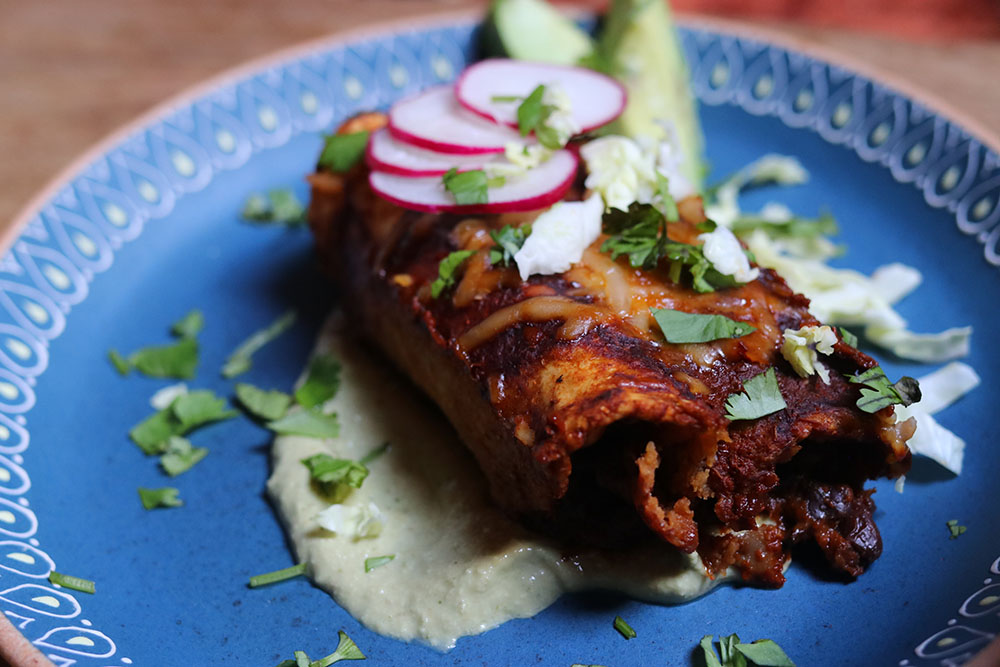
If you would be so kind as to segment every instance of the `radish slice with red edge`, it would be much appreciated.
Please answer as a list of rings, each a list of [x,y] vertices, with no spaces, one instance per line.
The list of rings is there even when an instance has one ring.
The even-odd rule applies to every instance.
[[[576,177],[578,166],[578,159],[572,152],[561,150],[555,152],[548,160],[536,167],[514,177],[508,177],[503,185],[489,188],[487,192],[488,202],[484,204],[458,205],[451,193],[446,190],[441,177],[409,177],[373,170],[369,176],[369,182],[374,192],[382,198],[407,209],[436,213],[444,212],[467,213],[496,213],[530,211],[548,207],[562,199]]]
[[[476,63],[465,70],[455,85],[455,95],[462,106],[488,120],[517,128],[517,109],[520,101],[497,102],[493,98],[513,96],[525,98],[539,85],[558,86],[569,98],[571,115],[583,133],[611,122],[623,112],[627,99],[626,89],[613,78],[585,68],[507,59],[490,59]]]
[[[366,150],[366,162],[372,170],[412,177],[441,176],[453,167],[461,171],[481,169],[487,164],[493,161],[503,161],[494,154],[483,154],[463,155],[443,153],[420,148],[395,139],[387,129],[381,129],[371,135]]]
[[[497,124],[488,122],[462,108],[455,100],[453,86],[448,85],[435,87],[397,102],[389,111],[388,127],[394,138],[417,147],[451,154],[478,154],[503,152],[506,144],[513,141],[523,141],[518,132]]]

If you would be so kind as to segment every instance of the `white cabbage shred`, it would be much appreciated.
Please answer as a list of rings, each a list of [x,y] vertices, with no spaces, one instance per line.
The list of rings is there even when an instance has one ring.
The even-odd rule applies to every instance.
[[[149,402],[152,407],[157,410],[164,410],[170,406],[176,398],[188,393],[188,387],[184,382],[164,387],[154,393],[151,397]]]
[[[825,384],[829,384],[829,370],[818,359],[818,354],[831,355],[838,338],[831,327],[824,325],[822,326],[808,326],[795,330],[785,330],[783,334],[783,344],[781,350],[784,357],[801,377],[807,377],[816,373]]]
[[[683,158],[676,146],[669,140],[658,142],[644,138],[636,140],[618,135],[609,135],[589,142],[582,147],[580,153],[586,164],[588,175],[584,186],[601,194],[607,208],[626,210],[631,203],[653,203],[657,193],[657,173],[667,178],[670,195],[677,200],[695,193],[694,189],[680,171]]]
[[[333,504],[320,512],[316,516],[316,521],[319,526],[333,533],[356,540],[377,537],[381,532],[386,520],[385,516],[373,501],[357,505]]]
[[[724,275],[732,276],[737,282],[746,283],[755,280],[759,275],[759,269],[751,267],[748,259],[738,239],[729,229],[720,225],[712,232],[699,235],[698,239],[703,242],[702,251],[704,255],[712,264],[714,269]]]

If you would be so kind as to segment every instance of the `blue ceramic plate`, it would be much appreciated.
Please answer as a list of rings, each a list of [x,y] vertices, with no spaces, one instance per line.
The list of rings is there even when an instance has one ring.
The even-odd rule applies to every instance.
[[[82,163],[29,211],[0,268],[0,610],[56,665],[273,665],[300,648],[317,657],[334,650],[338,628],[348,631],[375,664],[689,665],[702,635],[738,633],[745,639],[774,638],[801,664],[958,665],[1000,630],[1000,532],[996,488],[1000,464],[992,419],[996,399],[985,385],[939,418],[969,442],[965,472],[958,480],[918,464],[901,496],[887,482],[876,485],[885,555],[857,582],[844,585],[796,563],[781,590],[724,588],[697,602],[664,608],[609,595],[568,595],[543,613],[461,641],[449,654],[371,634],[305,579],[248,591],[248,576],[293,564],[292,555],[263,490],[268,473],[268,434],[242,418],[211,426],[193,438],[212,453],[194,469],[172,482],[126,438],[127,429],[149,413],[148,397],[169,381],[117,376],[104,355],[111,346],[126,351],[168,339],[166,327],[193,307],[205,311],[201,366],[196,384],[230,396],[232,385],[217,374],[224,357],[248,334],[293,306],[301,315],[293,330],[258,354],[247,380],[261,386],[290,387],[333,298],[315,268],[309,233],[245,225],[237,215],[247,193],[288,185],[307,198],[303,175],[314,164],[323,132],[354,111],[381,107],[424,86],[453,79],[473,55],[474,24],[466,20],[321,44],[242,69],[172,104]],[[738,36],[697,29],[684,32],[714,175],[724,175],[768,151],[797,155],[814,176],[809,184],[777,194],[803,215],[829,207],[841,223],[849,253],[842,263],[866,271],[892,259],[924,270],[927,282],[900,309],[923,331],[971,323],[977,330],[970,362],[988,379],[1000,366],[991,334],[1000,324],[1000,171],[997,154],[953,122],[876,82],[806,55]],[[186,503],[182,509],[146,512],[138,502],[136,488],[174,483]],[[45,579],[51,567],[97,581],[96,596],[55,588]],[[627,643],[611,627],[616,613],[629,620],[640,635]],[[928,370],[885,360],[890,376]],[[951,541],[944,523],[955,517],[969,530]]]

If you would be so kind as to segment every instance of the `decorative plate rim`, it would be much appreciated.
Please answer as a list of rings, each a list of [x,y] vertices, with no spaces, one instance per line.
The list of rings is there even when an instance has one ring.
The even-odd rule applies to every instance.
[[[482,16],[482,9],[475,8],[429,13],[412,17],[375,22],[311,39],[264,54],[223,70],[181,90],[110,132],[87,148],[46,182],[18,211],[0,235],[0,253],[8,252],[27,226],[56,195],[85,171],[87,167],[127,141],[131,136],[169,118],[170,114],[188,107],[206,95],[265,70],[293,63],[313,53],[327,51],[366,40],[404,32],[418,32],[478,22]],[[827,45],[811,43],[804,38],[791,35],[769,27],[699,14],[677,13],[677,22],[681,27],[698,31],[706,31],[739,39],[747,39],[802,55],[880,85],[890,92],[921,106],[930,114],[944,119],[995,154],[1000,154],[1000,133],[934,93],[884,69],[862,61]],[[0,657],[15,667],[53,665],[10,621],[4,614],[0,614]],[[577,17],[591,17],[595,13],[589,9],[568,7],[567,14]]]

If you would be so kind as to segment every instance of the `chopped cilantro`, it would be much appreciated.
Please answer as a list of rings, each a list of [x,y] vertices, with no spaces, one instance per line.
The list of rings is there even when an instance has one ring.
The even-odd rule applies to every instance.
[[[232,378],[249,370],[252,364],[251,357],[262,347],[275,339],[293,325],[296,319],[296,311],[291,310],[286,312],[265,328],[256,332],[238,346],[228,358],[221,372],[224,378]]]
[[[702,638],[699,644],[702,649],[706,667],[747,667],[747,661],[758,667],[795,667],[795,663],[789,658],[775,641],[768,639],[757,640],[751,643],[742,643],[736,633],[725,637],[720,637],[719,644],[719,655],[716,654],[713,643],[715,638],[711,635],[707,635]]]
[[[558,107],[543,102],[546,90],[545,85],[539,85],[522,101],[517,110],[518,125],[521,136],[526,136],[533,132],[540,143],[548,149],[561,149],[564,143],[558,132],[548,124],[549,118]]]
[[[786,404],[780,391],[774,368],[772,367],[744,382],[742,392],[735,393],[729,396],[726,401],[727,412],[726,417],[731,420],[747,420],[756,419],[777,412],[786,408]]]
[[[361,458],[359,462],[363,465],[367,465],[381,456],[390,448],[390,442],[385,442],[378,447],[377,447]]]
[[[966,532],[967,528],[966,526],[960,525],[957,519],[951,519],[946,522],[946,526],[948,527],[950,534],[949,539],[953,540],[958,538],[958,537]]]
[[[918,382],[913,378],[905,376],[895,383],[891,383],[880,366],[875,366],[857,375],[847,375],[850,382],[865,385],[861,390],[861,397],[857,402],[857,407],[866,412],[873,413],[891,405],[899,404],[907,406],[920,400],[921,394]]]
[[[167,452],[170,438],[174,436],[182,436],[206,424],[231,418],[239,413],[226,409],[226,401],[218,397],[210,390],[199,390],[183,394],[174,399],[170,406],[151,415],[131,429],[129,434],[132,439],[147,455],[162,454]]]
[[[531,224],[518,227],[505,225],[501,230],[490,230],[490,236],[498,246],[490,250],[489,257],[491,264],[497,266],[510,266],[513,262],[513,257],[521,248],[531,232]]]
[[[620,616],[616,616],[613,622],[613,627],[627,640],[637,637],[636,631]]]
[[[261,223],[276,223],[290,227],[304,224],[306,220],[306,209],[291,189],[276,189],[269,191],[266,197],[258,193],[254,193],[248,196],[241,211],[241,217],[246,221]]]
[[[845,328],[843,327],[836,327],[844,343],[852,347],[856,348],[859,342],[857,336]]]
[[[317,355],[310,362],[306,381],[295,392],[295,398],[297,403],[307,408],[321,405],[334,396],[339,388],[341,364],[329,355]]]
[[[131,354],[128,358],[128,362],[140,372],[150,377],[188,379],[194,379],[198,363],[198,342],[193,338],[184,338],[174,343],[166,345],[145,347]]]
[[[292,402],[292,397],[284,392],[274,390],[266,391],[246,383],[238,383],[235,387],[236,396],[240,402],[252,415],[261,419],[271,421],[280,419],[285,415]]]
[[[310,667],[326,667],[342,660],[364,660],[366,658],[354,641],[343,631],[338,631],[339,641],[335,652],[325,657],[310,664]]]
[[[365,151],[370,134],[367,130],[348,134],[336,134],[326,137],[324,147],[317,162],[319,167],[338,173],[347,172],[360,161]]]
[[[192,338],[196,337],[204,327],[204,318],[202,313],[199,309],[194,309],[186,314],[183,318],[171,326],[170,331],[172,335],[182,338]]]
[[[255,588],[287,580],[295,577],[304,575],[306,572],[306,563],[300,563],[293,566],[264,574],[252,576],[249,581],[249,588]]]
[[[488,187],[500,187],[506,180],[502,177],[489,178],[484,170],[473,170],[460,172],[455,168],[451,168],[442,177],[442,181],[446,190],[452,194],[457,204],[464,205],[484,204],[488,202]]]
[[[235,417],[238,413],[234,410],[227,409],[226,399],[216,396],[212,390],[196,390],[179,395],[171,404],[170,409],[179,422],[182,432],[186,433],[202,425]]]
[[[110,349],[108,352],[108,358],[118,373],[123,376],[127,376],[131,370],[132,366],[116,349]]]
[[[335,438],[339,433],[339,424],[335,414],[325,414],[316,408],[312,408],[292,412],[279,419],[267,422],[266,426],[275,433],[289,435],[298,435],[316,438]]]
[[[375,569],[385,565],[392,561],[395,557],[395,555],[385,555],[366,558],[364,564],[365,572],[368,573]]]
[[[628,255],[631,267],[653,269],[665,254],[668,241],[666,221],[661,212],[651,205],[647,204],[632,203],[627,211],[612,208],[605,213],[602,220],[604,232],[610,236],[602,245],[601,252],[610,252],[612,259],[616,259],[621,255]]]
[[[679,221],[679,213],[676,202],[670,193],[669,188],[669,179],[662,174],[658,169],[656,172],[657,189],[660,199],[658,208],[665,218],[669,221]]]
[[[441,260],[438,267],[438,276],[431,284],[431,297],[437,299],[443,291],[455,284],[456,280],[455,274],[462,264],[469,258],[478,252],[474,250],[461,250],[454,251]]]
[[[90,594],[95,594],[95,582],[78,577],[62,574],[53,570],[49,574],[48,579],[50,583],[63,587]]]
[[[179,507],[183,505],[183,501],[179,497],[179,490],[173,487],[151,488],[138,487],[138,491],[143,507],[147,510],[158,508],[168,508]]]
[[[172,435],[168,440],[166,452],[161,456],[160,461],[161,466],[166,473],[172,477],[182,474],[199,462],[207,455],[209,449],[201,447],[194,447],[188,439]]]
[[[650,308],[651,312],[668,342],[673,343],[702,343],[727,338],[738,338],[753,332],[756,328],[746,323],[736,321],[722,315],[712,314],[697,314],[667,309]]]
[[[309,469],[311,480],[317,485],[324,495],[334,503],[341,503],[353,490],[361,487],[369,472],[365,465],[348,459],[336,459],[326,454],[320,453],[300,460]]]

